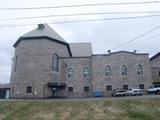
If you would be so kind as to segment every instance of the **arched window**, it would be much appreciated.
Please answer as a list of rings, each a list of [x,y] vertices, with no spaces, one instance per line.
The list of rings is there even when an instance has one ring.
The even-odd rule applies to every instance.
[[[54,71],[58,72],[59,59],[57,54],[54,54],[52,60],[52,71]]]
[[[143,70],[142,65],[138,64],[137,67],[137,75],[143,75]]]
[[[108,65],[106,65],[105,68],[105,75],[107,76],[111,76],[111,67]]]
[[[89,70],[86,66],[83,70],[83,74],[84,78],[89,78]]]
[[[124,65],[122,65],[121,68],[121,74],[123,75],[127,75],[128,74],[127,67]]]
[[[68,78],[73,78],[73,69],[72,68],[68,68]]]

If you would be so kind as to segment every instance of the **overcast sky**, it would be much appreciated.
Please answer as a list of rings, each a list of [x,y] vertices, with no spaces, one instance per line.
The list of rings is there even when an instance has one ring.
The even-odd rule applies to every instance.
[[[52,23],[61,21],[82,20],[107,18],[128,17],[138,16],[153,15],[159,15],[160,13],[131,14],[123,15],[125,14],[105,15],[79,16],[61,17],[40,18],[36,19],[16,20],[6,20],[9,19],[23,17],[41,16],[52,15],[81,13],[110,12],[131,12],[154,11],[160,11],[160,3],[152,4],[126,5],[113,5],[85,7],[59,8],[50,9],[32,10],[14,10],[10,11],[4,10],[0,10],[0,83],[7,83],[10,81],[11,61],[14,51],[13,45],[19,37],[33,29],[37,27],[36,25],[26,26],[26,24]],[[92,44],[94,54],[100,54],[107,53],[107,49],[112,49],[128,41],[133,39],[142,34],[160,25],[160,17],[150,17],[146,18],[135,19],[119,20],[110,20],[94,22],[82,22],[62,24],[48,24],[67,41],[70,42],[91,42]],[[104,3],[108,3],[133,2],[152,1],[150,0],[103,0],[0,0],[0,8],[10,8],[33,7],[57,6],[70,5],[85,4]],[[157,29],[149,34],[127,45],[114,50],[112,52],[121,50],[132,51],[136,50],[141,53],[149,53],[150,57],[160,51],[159,45],[160,33],[160,29]],[[5,26],[9,24],[16,25],[25,25],[20,27],[13,27]]]

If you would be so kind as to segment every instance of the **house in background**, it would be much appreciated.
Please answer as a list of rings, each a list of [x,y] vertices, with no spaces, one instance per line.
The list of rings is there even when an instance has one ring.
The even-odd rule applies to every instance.
[[[10,84],[0,84],[0,99],[9,99],[10,97]]]

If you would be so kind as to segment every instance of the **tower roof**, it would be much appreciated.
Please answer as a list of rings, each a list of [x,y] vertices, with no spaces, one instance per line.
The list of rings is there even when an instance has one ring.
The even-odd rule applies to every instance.
[[[62,42],[67,42],[59,35],[47,24],[38,24],[38,28],[35,29],[23,35],[22,37],[37,37],[44,36],[52,38],[58,40]]]
[[[22,40],[30,38],[39,38],[43,37],[44,38],[45,37],[50,38],[62,43],[67,43],[59,34],[58,36],[58,32],[57,34],[48,24],[38,24],[38,28],[35,29],[25,34],[18,39],[14,45],[15,48],[21,41]]]
[[[35,29],[25,34],[18,39],[13,46],[15,47],[23,40],[34,40],[32,39],[36,40],[43,39],[43,38],[59,43],[67,46],[70,56],[72,56],[72,54],[68,43],[57,33],[47,24],[38,24],[38,28]]]

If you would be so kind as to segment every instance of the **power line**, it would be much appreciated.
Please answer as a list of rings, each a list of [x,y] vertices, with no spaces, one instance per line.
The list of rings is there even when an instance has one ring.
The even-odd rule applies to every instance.
[[[142,16],[128,17],[110,18],[96,19],[92,19],[82,20],[78,20],[66,21],[62,21],[58,22],[60,21],[56,22],[46,22],[49,24],[64,24],[71,23],[86,22],[93,22],[100,21],[115,20],[120,20],[135,19],[143,18],[156,17],[160,17],[160,14],[156,15],[152,15]],[[0,27],[8,27],[6,26],[11,27],[25,26],[29,26],[36,25],[36,23],[32,23],[34,24],[22,24],[16,25],[12,24],[4,25],[0,25]]]
[[[156,15],[152,15],[142,16],[128,17],[114,18],[109,18],[95,19],[81,20],[77,20],[73,21],[75,20],[71,21],[60,22],[56,22],[53,24],[57,24],[70,23],[83,22],[95,22],[93,21],[97,22],[95,21],[101,21],[114,20],[120,20],[133,19],[142,18],[155,17],[160,17],[160,14]]]
[[[108,15],[117,14],[135,14],[150,13],[160,13],[160,11],[144,11],[140,12],[106,12],[92,13],[84,13],[70,14],[61,14],[57,15],[59,14],[55,15],[51,15],[41,16],[25,17],[20,17],[14,18],[4,19],[0,19],[1,21],[12,20],[18,20],[29,19],[44,18],[57,17],[61,17],[76,16],[81,16],[96,15],[103,15],[110,14]]]
[[[73,5],[59,6],[55,6],[41,7],[30,7],[26,8],[28,7],[18,8],[0,8],[0,10],[30,10],[43,9],[47,9],[58,8],[62,8],[77,7],[84,7],[95,6],[99,6],[114,5],[130,5],[143,4],[147,4],[160,3],[160,1],[152,1],[144,2],[146,1],[142,2],[131,2],[127,3],[129,2],[115,3],[101,3],[91,4],[87,4]]]
[[[124,46],[134,41],[135,41],[140,38],[156,30],[160,28],[160,26],[158,26],[142,34],[137,37],[126,42],[120,45],[119,45],[116,47],[110,50],[114,50]]]

